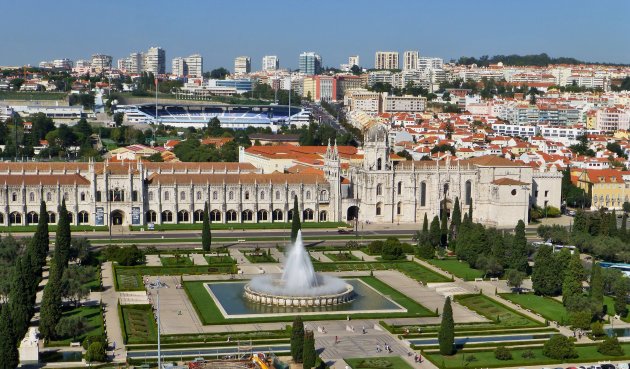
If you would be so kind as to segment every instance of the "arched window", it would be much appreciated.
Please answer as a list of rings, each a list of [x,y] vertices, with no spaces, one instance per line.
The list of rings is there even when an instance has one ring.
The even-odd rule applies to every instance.
[[[327,212],[325,211],[320,211],[319,216],[319,220],[320,222],[324,222],[327,221]]]
[[[111,189],[110,192],[110,201],[119,202],[125,201],[124,200],[124,190],[118,189],[120,188],[116,188],[112,191]]]
[[[311,193],[310,191],[306,191],[306,200],[310,200],[311,198]]]
[[[226,221],[229,222],[233,222],[237,221],[237,212],[233,210],[228,210],[226,213]]]
[[[291,191],[290,195],[290,199],[288,200],[293,201],[295,199],[296,195],[295,191]]]
[[[379,216],[381,215],[382,209],[382,202],[381,204],[380,202],[376,204],[376,215]]]
[[[247,200],[249,200],[249,191],[245,191],[244,195],[244,199]]]
[[[80,195],[80,201],[86,201],[86,196],[85,192],[81,192]]]
[[[323,201],[327,201],[328,199],[328,191],[324,190],[323,189],[320,193],[321,198],[319,199]]]
[[[257,214],[257,220],[260,221],[267,221],[268,219],[268,212],[265,210],[259,210]]]
[[[275,196],[276,200],[280,200],[280,191],[276,191]]]
[[[173,220],[173,216],[171,211],[166,210],[161,213],[161,222],[163,223],[168,222],[172,222]]]
[[[101,202],[102,198],[102,192],[100,191],[96,191],[95,198],[95,199],[97,202]]]
[[[21,214],[18,212],[13,212],[9,214],[9,224],[21,224],[22,220],[21,219]]]
[[[202,222],[203,220],[204,211],[200,209],[199,209],[195,211],[194,210],[193,217],[193,221],[196,222]]]
[[[69,193],[67,192],[65,192],[63,196],[63,199],[67,201],[69,201]]]
[[[185,200],[186,196],[186,195],[185,191],[181,191],[180,194],[180,199],[181,201]]]
[[[420,189],[420,206],[426,206],[426,182],[421,182]]]
[[[46,197],[46,201],[52,201],[52,194],[49,192],[47,192]]]
[[[383,159],[379,158],[377,160],[377,170],[379,170],[379,172],[382,168],[382,160]]]
[[[180,222],[188,222],[189,220],[189,212],[185,210],[180,210],[177,214],[177,221]]]
[[[469,180],[465,182],[465,204],[467,205],[471,205],[472,197],[472,185],[470,180]]]
[[[74,223],[74,217],[73,213],[69,212],[66,214],[68,215],[69,223],[72,224]]]
[[[241,221],[245,222],[246,221],[252,221],[253,219],[253,212],[250,210],[245,210],[242,212]]]
[[[233,191],[230,191],[228,195],[228,199],[230,200],[234,200],[233,199],[234,196]]]
[[[132,201],[134,202],[138,201],[138,191],[136,190],[132,190]]]
[[[272,214],[272,220],[275,221],[282,221],[283,219],[283,214],[282,210],[278,209],[275,209]]]
[[[218,198],[218,192],[216,191],[214,191],[212,196],[213,200],[217,200]]]
[[[86,211],[82,211],[78,213],[78,223],[81,224],[85,224],[89,223],[89,216],[87,212]]]
[[[221,220],[221,213],[220,211],[215,209],[216,210],[212,210],[209,215],[210,221],[215,222],[220,222]]]
[[[48,214],[48,223],[51,224],[55,224],[56,222],[56,213],[49,211]]]
[[[34,202],[35,200],[35,194],[32,192],[30,192],[29,195],[29,200],[30,202]]]
[[[402,213],[402,204],[403,203],[399,202],[397,204],[397,215],[401,215]]]
[[[197,191],[196,196],[196,200],[201,200],[202,198],[202,193],[201,191]]]
[[[378,196],[382,195],[382,184],[378,183],[380,184],[377,184],[376,191],[376,195]]]
[[[4,224],[4,214],[2,213],[0,213],[0,224]]]
[[[164,199],[165,201],[169,201],[170,199],[170,195],[169,191],[165,191],[164,194]]]
[[[157,215],[155,211],[151,210],[148,210],[146,214],[146,222],[149,223],[156,223],[157,221]]]
[[[154,201],[154,195],[152,191],[151,190],[148,194],[148,198],[150,202]]]
[[[449,183],[445,183],[443,186],[443,191],[445,198],[448,194],[449,190]]]
[[[265,199],[265,193],[266,192],[262,191],[260,193],[260,199],[263,200]]]
[[[287,214],[287,221],[292,221],[293,217],[293,211],[292,209],[288,211]]]
[[[402,181],[399,181],[397,185],[397,194],[400,195],[402,194]]]
[[[12,201],[15,202],[17,201],[18,196],[16,192],[13,192],[11,198],[12,196]]]
[[[303,212],[303,220],[306,221],[311,220],[311,222],[314,218],[314,213],[312,209],[305,209]]]
[[[38,223],[39,219],[38,214],[35,212],[31,212],[27,213],[27,224],[31,224]]]

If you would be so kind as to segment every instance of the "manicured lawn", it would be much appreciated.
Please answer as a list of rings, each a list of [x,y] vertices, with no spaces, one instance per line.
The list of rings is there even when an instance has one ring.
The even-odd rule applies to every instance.
[[[152,312],[151,305],[125,305],[120,307],[121,316],[120,317],[125,343],[133,344],[134,343],[157,342],[157,329],[155,320]]]
[[[318,263],[315,267],[316,271],[328,272],[359,271],[382,270],[397,270],[411,278],[425,283],[436,282],[448,282],[450,280],[442,275],[432,271],[415,262],[409,261],[398,261],[388,262],[382,261],[380,262],[348,262],[326,263]]]
[[[61,92],[34,92],[6,91],[2,91],[0,94],[0,100],[57,100],[64,100],[68,94]]]
[[[166,267],[175,266],[191,266],[195,264],[193,262],[189,257],[185,256],[182,256],[178,257],[160,257],[160,260],[163,266],[168,266]]]
[[[329,258],[334,261],[361,261],[360,259],[351,252],[328,252],[324,254]]]
[[[514,359],[505,361],[496,359],[494,355],[493,349],[473,352],[459,352],[452,356],[443,356],[438,353],[425,353],[425,358],[429,359],[436,365],[441,368],[455,369],[464,368],[494,368],[524,366],[539,366],[557,364],[561,364],[569,362],[577,363],[592,362],[596,362],[608,360],[628,360],[630,351],[630,343],[622,344],[622,347],[627,355],[620,357],[605,356],[597,352],[597,345],[580,346],[576,346],[579,358],[562,361],[550,359],[542,355],[542,348],[538,347],[529,349],[521,348],[515,348],[510,350]],[[534,355],[534,358],[527,359],[523,358],[522,354],[530,349]],[[466,357],[474,356],[475,360],[471,361],[468,365],[464,365]]]
[[[604,304],[606,307],[606,311],[609,316],[613,316],[616,312],[615,311],[614,304],[614,300],[613,298],[609,296],[605,296],[604,299]],[[622,321],[626,322],[630,322],[630,315],[621,318]],[[627,305],[627,308],[630,309],[630,305]]]
[[[268,322],[292,322],[294,318],[291,316],[280,316],[249,318],[234,318],[228,319],[224,318],[221,312],[208,293],[204,285],[204,281],[186,281],[184,286],[189,298],[193,304],[203,324],[209,325],[214,324],[237,323]],[[400,317],[411,317],[436,316],[433,312],[381,281],[374,277],[360,277],[360,279],[381,293],[402,306],[407,309],[406,313],[399,312],[389,313],[380,313],[376,314],[364,313],[353,314],[353,317],[358,318]],[[347,314],[331,315],[321,314],[323,315],[307,315],[301,316],[305,320],[333,320],[346,319]]]
[[[228,274],[237,272],[235,264],[215,264],[217,265],[201,266],[194,265],[188,266],[173,266],[169,267],[165,266],[136,266],[132,267],[118,266],[114,266],[114,271],[116,283],[115,287],[117,291],[123,291],[144,290],[142,278],[144,276],[179,275],[219,274],[222,273]]]
[[[485,275],[482,271],[475,269],[471,268],[467,262],[460,261],[454,258],[448,258],[444,259],[429,259],[425,261],[442,269],[458,277],[468,281],[473,280],[476,278],[481,278]]]
[[[408,364],[405,360],[399,357],[373,357],[369,358],[357,358],[343,359],[352,369],[382,369],[386,368],[397,369],[412,369],[412,366]]]
[[[236,261],[228,255],[222,255],[218,256],[214,255],[206,255],[204,257],[208,263],[209,264],[232,264],[236,263]]]
[[[515,327],[538,326],[542,326],[542,323],[537,322],[507,307],[484,295],[476,294],[471,295],[459,295],[455,296],[455,300],[459,303],[495,322],[499,325],[505,327]]]
[[[95,306],[84,306],[63,311],[63,317],[79,316],[85,318],[87,322],[87,327],[81,334],[76,337],[60,337],[56,340],[47,342],[47,347],[60,346],[69,346],[71,342],[82,342],[87,336],[102,335],[104,331],[104,324],[100,305]]]
[[[22,226],[23,225],[4,226],[0,226],[0,232],[4,233],[8,233],[15,232],[13,233],[36,232],[37,224]],[[108,230],[107,226],[72,225],[71,226],[71,232],[77,232],[106,231]],[[49,225],[49,232],[56,232],[57,226],[55,225]],[[81,237],[80,233],[79,235],[74,235]]]
[[[244,249],[243,253],[246,258],[252,263],[275,263],[279,261],[276,259],[265,251],[257,251],[259,252],[251,251],[245,251]]]
[[[211,230],[230,230],[259,229],[285,229],[290,230],[291,226],[291,223],[211,223]],[[188,224],[164,224],[160,225],[156,224],[154,230],[158,231],[177,230],[202,230],[202,222],[198,223]],[[301,224],[303,229],[329,228],[348,227],[349,225],[343,222],[306,222]],[[143,227],[146,231],[148,226],[132,226],[131,229],[135,231],[139,230]]]
[[[528,309],[541,315],[548,320],[558,322],[562,324],[568,321],[568,313],[562,303],[554,299],[533,294],[523,294],[509,293],[507,294],[501,294],[502,297],[515,303],[522,306],[524,309]]]

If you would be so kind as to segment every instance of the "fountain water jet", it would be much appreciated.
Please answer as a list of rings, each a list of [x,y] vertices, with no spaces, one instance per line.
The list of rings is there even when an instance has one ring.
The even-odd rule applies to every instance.
[[[315,273],[309,254],[303,245],[301,231],[299,231],[295,242],[291,247],[286,259],[282,276],[276,276],[268,275],[255,277],[244,287],[244,294],[247,299],[261,304],[285,306],[319,306],[334,305],[349,302],[353,299],[354,295],[352,286],[339,278]]]

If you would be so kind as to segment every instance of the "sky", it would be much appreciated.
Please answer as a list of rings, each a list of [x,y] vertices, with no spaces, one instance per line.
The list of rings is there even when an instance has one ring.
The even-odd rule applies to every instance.
[[[294,0],[127,0],[87,1],[83,0],[39,1],[25,9],[21,1],[0,0],[0,8],[4,14],[14,14],[3,17],[0,35],[0,65],[37,65],[40,61],[65,58],[74,60],[85,59],[96,53],[112,55],[114,60],[127,56],[130,52],[147,50],[150,46],[160,46],[166,50],[166,68],[170,70],[172,58],[199,53],[204,57],[204,71],[223,66],[232,71],[235,56],[243,55],[252,57],[252,70],[259,70],[263,55],[278,55],[281,67],[297,68],[299,53],[314,50],[322,57],[324,66],[337,67],[351,55],[359,55],[362,67],[373,67],[375,51],[399,51],[418,50],[421,56],[441,57],[447,61],[458,57],[504,54],[536,54],[545,52],[551,56],[564,56],[597,62],[630,63],[630,0],[527,0],[448,0],[322,0],[316,1]]]

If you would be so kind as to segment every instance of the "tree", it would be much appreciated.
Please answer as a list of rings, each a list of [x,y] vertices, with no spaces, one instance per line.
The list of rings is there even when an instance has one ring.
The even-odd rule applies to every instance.
[[[424,215],[422,229],[422,233],[424,234],[428,234],[429,232],[429,226],[427,213],[425,211]]]
[[[305,338],[304,325],[302,320],[300,316],[297,316],[294,320],[292,327],[291,340],[291,355],[295,363],[300,363],[303,361],[304,339]]]
[[[561,280],[558,276],[556,260],[554,256],[552,247],[545,245],[539,247],[534,260],[534,264],[531,277],[533,290],[537,295],[550,296],[557,296],[561,291]]]
[[[448,234],[448,218],[445,211],[442,211],[442,216],[440,230],[440,246],[444,248],[448,247],[447,246]]]
[[[313,331],[307,330],[304,335],[303,360],[303,369],[309,369],[314,368],[317,356],[315,349],[315,342],[314,335]]]
[[[498,345],[494,351],[494,355],[496,359],[501,360],[511,360],[512,358],[512,354],[509,348],[508,348],[503,345]]]
[[[440,328],[438,335],[439,347],[441,355],[451,355],[455,353],[454,338],[454,322],[452,312],[451,302],[450,297],[447,297],[443,308],[441,321]]]
[[[115,123],[116,127],[120,127],[122,125],[124,117],[124,113],[120,112],[118,112],[114,114],[113,119]]]
[[[520,288],[526,276],[526,274],[520,271],[512,269],[508,269],[506,273],[507,284],[514,289],[520,291]]]
[[[620,278],[616,279],[613,284],[614,298],[614,304],[615,314],[624,317],[628,315],[627,303],[628,287],[628,282],[626,277],[621,276]]]
[[[35,252],[41,268],[46,264],[46,259],[49,249],[49,237],[48,216],[46,204],[44,201],[41,201],[37,229],[32,239],[32,247]]]
[[[77,307],[80,305],[80,301],[88,297],[90,292],[89,288],[85,287],[85,284],[95,277],[96,273],[95,269],[93,267],[85,266],[79,266],[73,264],[64,270],[61,282],[61,291],[62,297],[66,298]]]
[[[471,197],[469,206],[468,217],[469,221],[473,222],[473,201]]]
[[[602,274],[601,267],[599,263],[594,263],[591,271],[590,286],[590,297],[597,314],[601,315],[604,305],[604,284]]]
[[[545,343],[543,347],[543,355],[549,358],[558,360],[562,360],[570,358],[574,358],[578,356],[577,352],[575,350],[574,344],[572,340],[565,336],[558,334],[548,339]]]
[[[461,212],[459,199],[460,198],[456,197],[453,212],[451,218],[451,223],[449,229],[449,242],[457,238],[457,230],[461,223]]]
[[[606,336],[602,342],[598,346],[597,351],[603,355],[610,356],[623,356],[625,353],[616,336]]]
[[[573,231],[574,233],[581,232],[588,232],[589,230],[589,221],[585,213],[582,209],[578,209],[574,218]]]
[[[517,226],[515,227],[514,234],[513,245],[506,260],[508,267],[512,269],[518,270],[523,272],[527,272],[529,268],[528,261],[528,252],[527,241],[525,233],[525,225],[523,220],[519,220]]]
[[[440,245],[441,235],[441,231],[440,222],[438,216],[436,215],[433,219],[430,225],[429,232],[429,240],[431,244],[435,247],[439,246]]]
[[[291,241],[292,245],[296,241],[298,233],[301,229],[300,214],[298,205],[298,201],[297,194],[294,198],[294,203],[292,219],[291,236]]]
[[[202,247],[204,251],[210,251],[211,247],[211,232],[209,214],[208,203],[206,202],[204,206],[203,220],[202,233]]]
[[[7,306],[1,306],[0,317],[0,354],[0,369],[12,369],[17,368],[19,361],[19,357],[17,343],[21,337],[17,338],[13,330],[11,315]]]
[[[92,342],[88,347],[85,356],[85,360],[88,362],[105,362],[107,359],[106,346],[101,342]]]
[[[83,333],[87,327],[87,321],[85,317],[75,316],[68,316],[60,319],[55,328],[55,332],[58,337],[63,338],[70,338],[74,340]]]
[[[44,289],[40,310],[40,318],[39,327],[41,336],[48,340],[55,337],[55,329],[57,324],[61,318],[62,312],[61,289],[61,278],[62,268],[53,260],[50,270],[49,279]]]
[[[13,324],[13,333],[21,339],[26,333],[32,316],[34,312],[32,299],[35,295],[37,289],[30,289],[29,281],[36,277],[26,271],[24,257],[18,257],[15,268],[12,274],[12,278],[11,291],[9,297],[9,304],[5,307],[10,313]]]
[[[70,250],[71,239],[70,222],[68,212],[66,206],[65,199],[63,199],[61,207],[59,209],[59,217],[57,227],[55,242],[55,248],[54,257],[58,267],[60,268],[64,268],[68,265]]]
[[[583,292],[582,283],[584,276],[584,269],[582,265],[579,257],[579,253],[576,252],[572,257],[566,270],[563,281],[562,290],[562,294],[563,302],[566,306],[568,300],[574,296],[580,296]]]
[[[214,69],[210,72],[209,77],[212,79],[225,79],[228,75],[229,77],[230,73],[226,68],[222,67]]]

